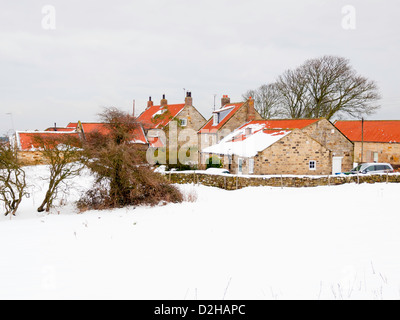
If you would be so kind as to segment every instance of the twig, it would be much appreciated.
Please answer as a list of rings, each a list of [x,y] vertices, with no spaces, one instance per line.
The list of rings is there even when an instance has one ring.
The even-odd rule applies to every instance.
[[[227,287],[226,287],[224,295],[222,300],[225,300],[226,295],[230,285],[232,278],[232,276],[229,280]]]

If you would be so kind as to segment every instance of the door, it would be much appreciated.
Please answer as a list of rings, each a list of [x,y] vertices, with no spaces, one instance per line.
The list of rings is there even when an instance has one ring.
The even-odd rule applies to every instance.
[[[241,174],[242,174],[243,170],[243,159],[239,158],[238,163],[238,173]]]
[[[332,174],[334,175],[342,172],[342,163],[343,157],[333,157],[332,164]]]

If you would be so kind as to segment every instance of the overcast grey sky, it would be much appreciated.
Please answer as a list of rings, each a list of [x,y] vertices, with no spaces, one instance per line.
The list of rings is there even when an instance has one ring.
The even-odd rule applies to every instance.
[[[299,65],[307,59],[329,54],[347,57],[358,73],[377,82],[384,98],[381,102],[382,108],[372,119],[400,119],[399,64],[400,40],[400,4],[398,0],[278,0],[204,0],[200,1],[184,0],[95,0],[44,0],[0,0],[0,135],[12,129],[12,121],[17,130],[44,129],[54,124],[65,126],[71,121],[94,121],[103,106],[114,106],[130,111],[135,98],[137,113],[143,110],[150,95],[157,103],[165,92],[169,103],[182,103],[184,98],[184,89],[191,91],[195,105],[206,118],[210,118],[215,94],[220,98],[227,93],[233,101],[239,101],[243,92],[272,81],[285,70]],[[356,11],[356,30],[343,29],[343,20],[347,16],[341,12],[345,5],[352,5]],[[55,7],[55,30],[45,29],[48,14],[41,12],[45,4]]]

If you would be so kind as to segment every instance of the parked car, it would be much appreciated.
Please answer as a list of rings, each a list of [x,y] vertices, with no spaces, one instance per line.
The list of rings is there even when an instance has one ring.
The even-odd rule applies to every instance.
[[[393,168],[390,164],[386,163],[365,163],[359,165],[351,170],[348,174],[375,174],[390,173],[395,172]]]
[[[206,170],[207,173],[216,174],[230,174],[229,170],[220,168],[210,168]]]

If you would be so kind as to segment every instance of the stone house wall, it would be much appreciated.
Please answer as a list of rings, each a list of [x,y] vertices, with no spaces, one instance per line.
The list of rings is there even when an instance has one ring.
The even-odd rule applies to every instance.
[[[321,120],[310,125],[302,129],[302,131],[318,142],[324,146],[328,149],[332,151],[332,157],[342,157],[342,171],[345,172],[349,171],[353,168],[354,158],[354,144],[343,135],[332,123],[325,119],[321,119]]]
[[[255,167],[254,174],[259,175],[279,175],[283,174],[306,175],[327,175],[332,173],[332,160],[331,151],[326,148],[297,128],[288,135],[258,154],[255,158]],[[315,161],[315,170],[310,170],[310,161]]]
[[[18,151],[18,159],[22,165],[27,166],[36,165],[40,165],[45,164],[45,161],[43,156],[41,152],[39,151]]]
[[[378,153],[378,162],[382,162],[389,163],[396,166],[400,166],[400,143],[382,143],[368,142],[364,142],[363,162],[374,162],[374,153]],[[354,162],[359,163],[361,162],[361,158],[362,142],[355,142]]]

